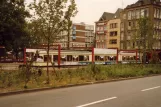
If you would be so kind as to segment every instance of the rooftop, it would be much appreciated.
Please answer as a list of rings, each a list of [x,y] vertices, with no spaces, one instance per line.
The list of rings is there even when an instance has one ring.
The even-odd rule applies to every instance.
[[[120,8],[119,7],[115,13],[104,12],[102,16],[100,17],[99,21],[110,20],[115,18],[119,18],[120,16],[120,12],[124,10]]]

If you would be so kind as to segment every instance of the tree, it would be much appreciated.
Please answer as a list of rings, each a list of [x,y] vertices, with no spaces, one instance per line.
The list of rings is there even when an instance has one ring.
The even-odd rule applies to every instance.
[[[34,0],[34,3],[30,5],[30,8],[35,11],[35,12],[32,18],[32,22],[35,21],[33,22],[37,25],[36,28],[35,28],[41,38],[41,39],[45,40],[45,44],[47,44],[47,83],[49,83],[49,72],[48,68],[49,62],[49,54],[50,46],[55,42],[63,38],[60,35],[61,32],[65,30],[66,31],[71,24],[70,18],[75,16],[76,12],[76,5],[74,0],[41,0],[37,3],[36,4],[36,0]],[[69,7],[68,5],[69,2]]]
[[[22,49],[28,45],[28,41],[27,41],[29,36],[28,33],[27,28],[26,30],[27,24],[25,18],[31,16],[28,14],[30,13],[25,10],[24,0],[4,0],[0,1],[0,34],[0,45],[5,46],[5,49],[8,51],[13,51],[16,55],[17,56],[19,50]]]
[[[143,63],[146,63],[146,56],[147,58],[146,52],[150,51],[149,52],[153,49],[154,40],[153,35],[153,30],[154,32],[153,27],[153,23],[152,25],[151,20],[146,17],[143,17],[141,18],[136,22],[138,23],[136,27],[135,29],[134,27],[134,29],[133,43],[136,43],[138,47],[139,51],[139,56],[142,52],[143,54]]]
[[[72,24],[71,17],[74,17],[77,13],[78,12],[77,9],[76,5],[74,0],[71,0],[71,5],[68,6],[68,11],[66,11],[65,15],[65,19],[67,23],[67,31],[68,35],[67,33],[68,39],[68,43],[67,47],[69,50],[70,46],[70,37],[71,33],[70,35],[71,29]]]

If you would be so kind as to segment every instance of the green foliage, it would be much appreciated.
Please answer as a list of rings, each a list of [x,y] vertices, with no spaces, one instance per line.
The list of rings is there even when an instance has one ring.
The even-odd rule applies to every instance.
[[[47,80],[48,84],[50,80],[49,77],[49,72],[48,68],[49,60],[49,55],[50,45],[51,45],[56,42],[59,42],[59,40],[65,37],[59,34],[63,31],[67,31],[67,30],[71,25],[72,22],[71,22],[70,18],[75,16],[76,12],[76,5],[74,0],[41,0],[37,3],[36,4],[36,0],[33,1],[35,2],[29,5],[31,6],[29,6],[31,10],[34,10],[34,15],[32,16],[31,25],[31,31],[29,32],[33,33],[33,37],[37,38],[40,43],[42,40],[42,43],[47,45],[47,57],[48,55],[47,62]],[[67,5],[69,2],[69,6]]]
[[[155,64],[159,63],[159,56],[156,51],[152,51],[152,57],[150,63]]]
[[[139,52],[139,53],[143,53],[143,60],[142,58],[143,63],[146,63],[146,52],[148,52],[152,50],[153,48],[154,43],[156,39],[155,39],[153,35],[154,35],[154,31],[153,24],[150,22],[152,22],[149,18],[145,17],[141,17],[143,18],[138,19],[136,28],[134,28],[134,32],[135,32],[133,35],[132,40],[133,38],[133,43],[138,45],[135,46],[138,46]]]
[[[43,43],[49,44],[49,45],[61,39],[62,38],[59,34],[63,31],[67,30],[68,25],[72,26],[71,25],[72,22],[69,23],[70,18],[75,16],[76,12],[76,5],[74,0],[69,0],[71,1],[65,0],[47,0],[49,1],[43,0],[39,1],[37,4],[35,0],[33,1],[35,2],[29,5],[31,6],[29,6],[31,10],[34,10],[34,14],[31,19],[31,23],[30,27],[34,36],[38,37],[39,36],[41,40],[39,41],[43,40]],[[71,4],[67,7],[67,3]]]
[[[92,64],[86,67],[79,67],[75,69],[66,69],[50,71],[50,76],[51,80],[50,84],[46,84],[46,77],[45,73],[40,69],[36,68],[28,68],[27,66],[22,68],[18,71],[0,71],[0,89],[10,88],[16,86],[16,88],[21,88],[19,89],[28,88],[33,88],[52,87],[65,86],[71,84],[80,84],[88,82],[102,81],[107,80],[125,78],[134,77],[147,76],[155,74],[161,74],[161,68],[160,64],[149,64],[145,65],[139,64],[132,64],[126,65],[122,64],[114,65],[94,65]],[[39,70],[41,70],[41,75],[39,74]]]
[[[27,24],[25,20],[26,17],[29,17],[29,13],[25,10],[24,1],[25,0],[2,0],[0,4],[0,37],[0,45],[5,47],[7,50],[8,51],[12,51],[16,53],[16,55],[18,51],[28,45],[28,41],[29,37],[27,29],[26,30]]]

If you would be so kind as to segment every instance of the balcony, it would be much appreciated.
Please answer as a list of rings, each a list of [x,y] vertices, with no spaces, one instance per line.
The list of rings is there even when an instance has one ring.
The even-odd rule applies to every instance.
[[[98,36],[100,34],[106,34],[106,31],[97,31]]]

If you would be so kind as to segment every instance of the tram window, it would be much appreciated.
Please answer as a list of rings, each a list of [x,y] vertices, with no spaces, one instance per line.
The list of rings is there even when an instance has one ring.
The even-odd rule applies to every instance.
[[[67,61],[72,61],[72,55],[67,55]]]
[[[135,58],[131,56],[130,55],[130,60],[133,60]]]
[[[84,61],[84,56],[79,55],[81,56],[79,56],[79,61]]]
[[[134,56],[134,60],[136,60],[136,56]]]
[[[130,58],[131,57],[127,56],[127,60],[130,60]]]
[[[108,60],[111,60],[111,58],[112,57],[108,56]]]
[[[58,55],[53,55],[53,61],[58,61]]]
[[[33,60],[34,56],[34,53],[30,52],[31,53],[26,53],[26,59],[29,61]]]
[[[89,56],[84,56],[84,61],[89,61]]]
[[[126,59],[126,57],[124,56],[122,58],[124,62]]]
[[[44,62],[47,62],[47,55],[44,55]],[[51,55],[49,55],[49,62],[51,62]]]
[[[114,55],[113,60],[116,60],[116,56],[115,57]]]
[[[95,61],[99,61],[100,59],[100,57],[99,56],[95,56]]]
[[[108,61],[108,56],[105,56],[105,61]]]
[[[100,56],[100,61],[104,61],[104,56]]]
[[[71,56],[73,57],[73,61],[78,61],[78,56],[77,55],[73,55],[75,56]]]
[[[61,56],[61,61],[66,61],[66,56],[64,55]]]

